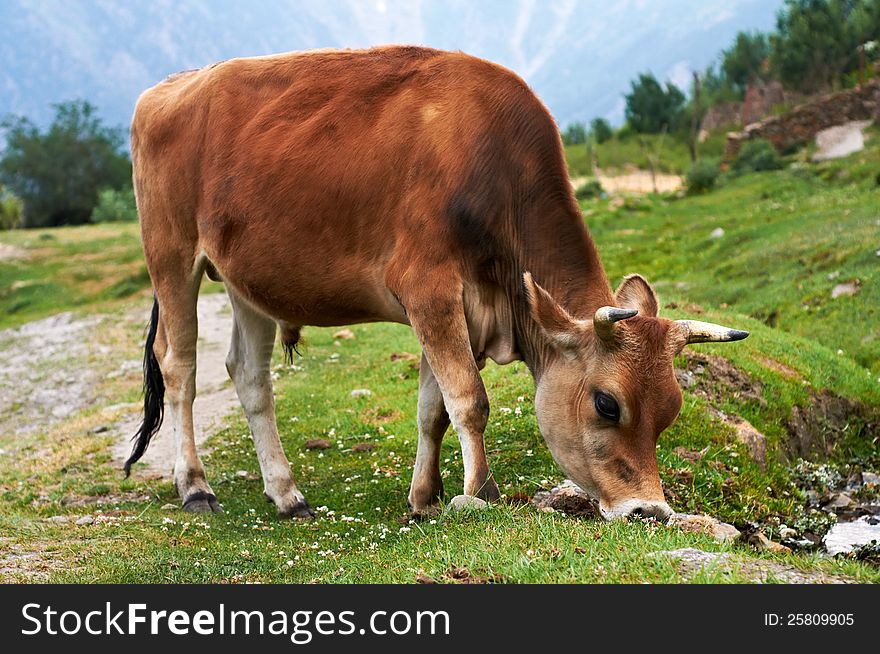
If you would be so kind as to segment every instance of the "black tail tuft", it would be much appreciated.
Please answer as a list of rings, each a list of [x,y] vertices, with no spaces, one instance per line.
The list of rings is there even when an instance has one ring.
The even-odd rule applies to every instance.
[[[163,421],[164,409],[164,382],[158,361],[153,350],[158,325],[159,311],[158,302],[155,298],[147,331],[143,368],[144,372],[144,419],[139,429],[132,438],[134,445],[130,456],[124,465],[125,477],[129,477],[131,466],[140,459],[146,450],[151,438],[157,433]]]
[[[301,333],[299,328],[289,327],[284,327],[281,333],[281,340],[283,348],[285,362],[289,365],[293,365],[294,357],[294,353],[302,357],[298,347],[301,343]]]

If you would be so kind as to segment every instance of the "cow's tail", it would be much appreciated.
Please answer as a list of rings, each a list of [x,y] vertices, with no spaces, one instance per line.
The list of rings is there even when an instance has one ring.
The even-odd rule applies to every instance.
[[[140,459],[146,450],[152,437],[157,433],[162,423],[164,412],[164,382],[158,362],[153,349],[158,326],[159,312],[158,300],[154,298],[150,321],[147,330],[143,367],[144,375],[143,387],[144,395],[144,416],[142,424],[132,438],[133,444],[132,452],[124,465],[124,470],[127,478],[130,473],[131,466]]]

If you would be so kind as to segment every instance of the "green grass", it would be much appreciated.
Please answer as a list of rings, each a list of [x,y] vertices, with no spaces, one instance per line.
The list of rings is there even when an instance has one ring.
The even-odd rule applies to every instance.
[[[0,560],[19,550],[34,552],[53,582],[413,582],[420,573],[445,582],[456,567],[498,582],[740,582],[754,579],[747,567],[759,559],[876,584],[880,571],[864,563],[802,554],[768,554],[650,523],[613,524],[538,512],[529,505],[499,504],[484,512],[440,516],[434,521],[408,522],[406,500],[416,442],[417,372],[407,359],[390,360],[391,353],[418,353],[418,342],[406,327],[380,323],[353,327],[356,339],[335,341],[332,329],[307,329],[304,356],[288,368],[277,352],[274,367],[279,428],[295,476],[319,517],[308,523],[279,522],[263,499],[257,463],[244,418],[236,414],[208,442],[208,478],[227,511],[224,515],[196,516],[159,508],[178,501],[169,481],[124,479],[108,455],[110,437],[90,431],[107,420],[96,405],[47,432],[18,437],[0,432],[0,530],[11,539],[0,542]],[[880,408],[877,332],[878,292],[876,152],[874,140],[869,150],[847,161],[729,179],[710,195],[683,199],[651,197],[617,207],[601,199],[582,203],[611,279],[637,270],[656,283],[668,317],[697,317],[751,330],[752,336],[742,343],[697,346],[691,350],[725,357],[756,386],[755,396],[731,393],[720,381],[708,381],[709,398],[687,390],[680,418],[659,440],[658,461],[669,500],[680,511],[705,512],[733,522],[760,521],[772,537],[779,523],[791,524],[804,514],[803,494],[793,483],[785,423],[795,406],[809,407],[814,393],[824,390]],[[123,280],[135,271],[139,248],[132,226],[109,225],[47,232],[56,237],[45,246],[37,233],[16,233],[2,240],[33,250],[32,260],[16,264],[20,273],[67,291],[34,298],[28,317],[68,308],[123,312],[149,298],[113,299],[143,288],[135,275],[129,288]],[[493,471],[507,497],[549,487],[562,479],[537,430],[533,409],[534,385],[524,365],[488,366],[484,374],[493,409],[485,439]],[[728,571],[713,567],[684,579],[671,561],[650,553],[683,547],[729,552],[741,562]],[[832,461],[880,467],[879,449],[856,419],[839,439]],[[754,463],[713,409],[742,416],[767,436],[769,456],[766,471]],[[109,276],[115,257],[133,269],[91,292],[74,257],[84,253],[106,263]],[[455,435],[448,435],[441,460],[447,494],[459,493],[464,477]],[[134,358],[141,325],[127,327],[111,356]],[[136,379],[104,388],[104,403],[127,401],[137,392]],[[96,514],[104,512],[98,523],[86,526],[48,522],[49,516]],[[829,299],[834,283],[859,278],[861,291],[852,298]],[[325,451],[303,449],[306,439],[324,437],[334,445]],[[676,454],[676,448],[706,451],[693,463]],[[370,397],[351,398],[354,388],[370,388]],[[352,444],[374,443],[372,451],[355,452]],[[717,226],[726,231],[720,240],[708,237]]]
[[[598,166],[605,173],[617,173],[633,166],[643,169],[649,169],[648,155],[635,134],[622,138],[616,136],[602,144],[594,145]],[[691,165],[690,155],[685,140],[681,137],[668,135],[663,138],[659,153],[659,171],[664,173],[685,174]],[[583,145],[570,145],[565,148],[570,174],[575,177],[591,174],[587,147]],[[720,157],[723,152],[726,136],[724,132],[717,132],[710,135],[706,141],[698,145],[698,155],[702,157]],[[652,155],[657,147],[661,137],[657,135],[646,135],[642,137],[646,142]]]
[[[19,230],[0,232],[2,242],[26,250],[28,257],[0,261],[0,328],[14,326],[58,311],[85,308],[91,311],[109,307],[113,302],[149,287],[149,279],[143,259],[138,224],[109,223],[100,225],[33,230]]]

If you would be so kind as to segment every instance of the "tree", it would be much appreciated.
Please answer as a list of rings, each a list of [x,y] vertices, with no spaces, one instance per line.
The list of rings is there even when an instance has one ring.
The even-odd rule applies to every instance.
[[[606,142],[611,139],[613,135],[613,131],[610,124],[606,119],[599,117],[592,119],[590,126],[590,133],[597,144],[601,144]]]
[[[813,93],[838,88],[843,71],[856,67],[859,39],[851,17],[854,9],[868,2],[848,0],[786,0],[785,7],[777,14],[777,32],[770,37],[770,56],[771,68],[777,77],[788,86],[806,93]]]
[[[99,189],[106,188],[120,189],[131,183],[131,163],[123,148],[124,130],[105,127],[97,116],[95,108],[86,101],[74,101],[55,105],[55,118],[44,133],[26,118],[19,117],[6,120],[2,125],[6,132],[6,148],[0,159],[0,180],[24,205],[23,227],[35,227],[87,223],[97,202]]]
[[[562,136],[563,143],[566,145],[574,145],[586,143],[587,137],[587,131],[585,125],[581,122],[575,122],[570,124],[569,124]]]
[[[760,77],[763,66],[769,55],[769,45],[766,35],[760,32],[739,32],[732,46],[721,53],[721,69],[726,80],[742,95],[751,80],[756,77]]]
[[[667,82],[665,90],[652,74],[640,74],[637,80],[631,82],[632,91],[625,96],[626,104],[625,114],[628,124],[638,133],[658,133],[662,131],[673,131],[679,126],[685,99],[684,95],[672,82]]]

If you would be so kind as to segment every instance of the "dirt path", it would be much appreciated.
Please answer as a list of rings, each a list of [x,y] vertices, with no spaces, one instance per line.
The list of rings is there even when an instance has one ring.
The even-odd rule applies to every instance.
[[[0,331],[0,418],[3,432],[10,435],[34,432],[51,426],[67,418],[93,401],[94,397],[91,391],[98,377],[97,372],[86,364],[91,355],[103,353],[103,346],[94,344],[87,336],[104,321],[105,315],[78,319],[69,311],[14,328]]]
[[[100,407],[107,415],[107,421],[100,431],[115,435],[113,450],[114,464],[120,467],[130,452],[130,438],[140,423],[141,403],[115,404],[101,393],[102,380],[111,378],[125,384],[139,383],[140,353],[127,342],[122,348],[113,338],[123,331],[141,330],[146,320],[145,311],[105,314],[79,317],[70,312],[61,313],[14,328],[0,331],[0,431],[7,436],[44,432],[89,407]],[[197,396],[194,406],[194,419],[198,443],[203,442],[237,404],[237,398],[225,368],[225,356],[230,341],[232,317],[230,304],[225,293],[211,293],[200,296],[198,309],[200,334],[197,365]],[[134,474],[149,477],[170,476],[174,460],[174,445],[170,425],[166,423],[154,439],[142,461],[134,469]]]
[[[633,172],[619,175],[605,175],[600,173],[597,178],[603,190],[607,193],[613,194],[622,193],[634,193],[645,194],[654,192],[654,185],[649,171],[639,170]],[[676,191],[683,188],[682,176],[657,173],[656,178],[657,192],[663,193]],[[576,188],[586,181],[586,177],[572,178],[572,183]]]
[[[238,405],[237,398],[225,367],[226,353],[230,342],[232,319],[231,307],[225,292],[200,295],[198,308],[199,328],[199,338],[196,381],[197,393],[193,408],[196,440],[199,445],[219,426],[232,409]],[[159,432],[153,439],[144,457],[132,469],[133,476],[171,477],[175,455],[174,438],[169,420],[166,420]],[[140,424],[141,415],[139,409],[130,412],[126,418],[112,427],[116,438],[113,448],[113,459],[121,464],[129,455],[131,448],[130,438]]]

